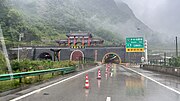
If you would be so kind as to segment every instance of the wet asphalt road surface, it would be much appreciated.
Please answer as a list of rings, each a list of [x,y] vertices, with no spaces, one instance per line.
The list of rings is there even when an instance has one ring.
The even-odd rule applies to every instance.
[[[138,72],[143,74],[154,79],[155,80],[163,84],[176,90],[180,92],[180,77],[171,75],[158,72],[153,71],[149,71],[138,68],[132,68],[133,70],[138,71]]]
[[[125,68],[119,65],[113,65],[107,70],[109,71],[105,71],[107,66],[103,66],[99,69],[101,69],[101,80],[97,79],[97,74],[98,70],[91,71],[69,80],[40,91],[21,99],[21,100],[18,101],[180,101],[180,94],[179,94],[164,87],[156,83]],[[89,78],[90,87],[89,89],[85,89],[84,87],[85,83],[85,75],[88,74]]]

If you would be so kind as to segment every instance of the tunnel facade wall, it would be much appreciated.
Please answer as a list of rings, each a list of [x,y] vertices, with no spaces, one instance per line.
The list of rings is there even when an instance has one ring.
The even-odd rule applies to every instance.
[[[140,63],[141,61],[142,53],[126,53],[124,47],[92,47],[80,49],[63,48],[59,47],[56,47],[52,48],[54,47],[49,48],[51,47],[40,47],[42,48],[37,47],[33,47],[29,49],[26,49],[26,54],[29,54],[25,57],[31,59],[36,59],[34,60],[38,59],[40,54],[45,52],[50,54],[51,55],[53,60],[54,60],[54,55],[53,51],[49,50],[51,49],[53,48],[53,49],[57,50],[61,49],[60,54],[59,53],[60,57],[59,59],[62,60],[70,60],[70,57],[73,51],[77,50],[81,51],[84,55],[83,59],[88,59],[96,61],[102,62],[104,56],[109,53],[113,53],[117,54],[120,58],[122,63],[130,63],[128,62],[135,63]],[[10,52],[12,53],[16,53],[17,55],[17,50],[11,51]],[[25,54],[21,54],[23,53],[23,50],[20,50],[20,54],[21,56]],[[58,60],[56,56],[55,59],[56,60]]]

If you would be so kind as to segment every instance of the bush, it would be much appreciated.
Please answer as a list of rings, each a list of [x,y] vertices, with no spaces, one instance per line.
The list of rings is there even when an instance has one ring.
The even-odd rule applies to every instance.
[[[18,80],[9,80],[5,81],[0,81],[0,93],[8,90],[16,88],[20,86],[20,84]]]
[[[175,57],[171,58],[169,61],[169,65],[171,66],[180,67],[180,57],[175,58]]]
[[[25,59],[27,60],[22,60],[18,62],[17,60],[12,61],[11,64],[13,71],[14,72],[20,72],[33,71],[37,70],[50,69],[56,68],[67,67],[74,66],[78,63],[77,62],[71,61],[49,61],[43,60],[45,61],[41,61],[37,60],[39,61],[33,61],[29,60]]]

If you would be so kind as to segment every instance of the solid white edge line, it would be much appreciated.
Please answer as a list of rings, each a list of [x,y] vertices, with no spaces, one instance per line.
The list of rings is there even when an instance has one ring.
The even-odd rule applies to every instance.
[[[35,90],[31,92],[24,95],[18,97],[11,100],[9,101],[16,101],[31,95],[46,89],[61,83],[69,80],[73,78],[75,78],[81,75],[86,73],[97,69],[103,66],[104,65],[99,65],[101,66],[98,66],[94,68],[88,70],[75,75],[60,81],[47,86],[39,89],[37,90]]]
[[[122,66],[125,68],[138,74],[145,77],[146,78],[164,87],[178,94],[180,94],[180,92],[172,88],[161,83],[143,74],[134,70],[130,68],[129,68]]]
[[[111,101],[111,97],[107,97],[106,100],[107,101]]]

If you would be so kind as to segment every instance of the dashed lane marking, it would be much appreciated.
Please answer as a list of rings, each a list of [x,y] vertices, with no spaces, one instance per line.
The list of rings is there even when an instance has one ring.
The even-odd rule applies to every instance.
[[[106,100],[107,101],[111,101],[111,97],[107,97]]]

